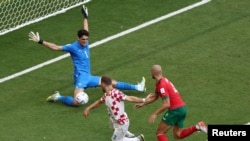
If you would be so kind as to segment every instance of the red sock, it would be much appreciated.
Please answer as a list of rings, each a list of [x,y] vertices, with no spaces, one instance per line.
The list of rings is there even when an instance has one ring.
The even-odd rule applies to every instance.
[[[158,141],[168,141],[168,139],[165,134],[157,134],[157,137]]]
[[[182,139],[190,135],[196,131],[197,131],[197,130],[195,126],[194,126],[187,128],[183,129],[181,133],[180,134],[180,138]]]

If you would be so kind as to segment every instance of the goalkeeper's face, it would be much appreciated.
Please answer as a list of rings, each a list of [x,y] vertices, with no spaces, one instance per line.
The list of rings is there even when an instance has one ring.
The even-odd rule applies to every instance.
[[[78,38],[78,40],[82,46],[85,46],[88,40],[88,36],[84,35],[82,37]]]

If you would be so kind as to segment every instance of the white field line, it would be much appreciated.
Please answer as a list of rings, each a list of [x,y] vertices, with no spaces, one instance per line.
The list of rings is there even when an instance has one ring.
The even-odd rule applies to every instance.
[[[117,38],[133,32],[148,26],[156,23],[174,16],[192,9],[198,7],[211,1],[212,0],[201,0],[201,1],[188,6],[178,10],[152,20],[144,23],[135,27],[124,31],[114,35],[101,40],[90,44],[90,48],[95,47],[99,45],[103,44],[109,41],[113,40]],[[47,65],[51,64],[58,61],[70,56],[70,54],[68,53],[58,57],[42,63],[32,67],[28,68],[24,70],[11,75],[0,79],[0,83],[2,83],[8,80],[12,79],[30,72],[43,67]]]

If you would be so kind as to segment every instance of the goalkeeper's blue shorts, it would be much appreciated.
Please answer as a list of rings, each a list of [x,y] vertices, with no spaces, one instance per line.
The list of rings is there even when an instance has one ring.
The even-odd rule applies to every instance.
[[[98,87],[100,82],[101,77],[99,76],[88,75],[84,75],[78,74],[79,75],[74,75],[74,83],[75,89],[76,89],[80,88],[85,89],[93,87]]]

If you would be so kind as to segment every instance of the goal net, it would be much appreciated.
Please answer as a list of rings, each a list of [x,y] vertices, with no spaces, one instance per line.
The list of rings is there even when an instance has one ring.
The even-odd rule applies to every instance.
[[[67,11],[68,10],[86,3],[90,1],[91,0],[0,0],[0,35],[3,35],[7,33],[33,23],[36,22],[40,21],[47,18]]]

